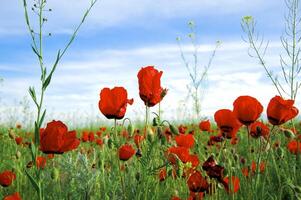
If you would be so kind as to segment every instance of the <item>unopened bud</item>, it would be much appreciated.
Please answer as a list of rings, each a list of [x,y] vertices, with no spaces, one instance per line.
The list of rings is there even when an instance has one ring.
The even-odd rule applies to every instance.
[[[170,124],[169,127],[171,132],[176,135],[179,135],[179,131],[178,130],[174,125]]]
[[[57,181],[59,177],[60,173],[58,169],[56,168],[54,168],[51,173],[51,178],[55,181]]]

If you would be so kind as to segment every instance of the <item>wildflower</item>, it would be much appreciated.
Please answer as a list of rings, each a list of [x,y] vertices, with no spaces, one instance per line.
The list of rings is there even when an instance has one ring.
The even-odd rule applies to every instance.
[[[167,176],[167,173],[166,168],[162,168],[161,170],[160,168],[159,175],[159,179],[161,182],[165,180]]]
[[[207,181],[201,174],[199,171],[194,171],[189,177],[187,181],[188,186],[190,191],[195,193],[208,191],[209,185]]]
[[[74,131],[68,131],[68,130],[67,126],[62,122],[60,121],[56,121],[52,120],[54,121],[48,123],[45,130],[41,132],[40,139],[40,150],[45,153],[48,154],[61,154],[63,153],[77,148],[80,143],[79,139],[76,138],[76,132]]]
[[[177,158],[181,160],[184,163],[186,163],[189,159],[190,158],[189,149],[188,149],[184,147],[170,147],[167,151],[169,163],[170,161],[172,164],[176,164],[177,160]]]
[[[143,135],[135,134],[134,137],[134,142],[136,145],[138,149],[140,147],[140,143],[144,140],[144,136]]]
[[[5,172],[4,170],[1,174],[0,172],[0,185],[4,187],[7,187],[11,185],[12,183],[16,178],[16,176],[14,172],[7,170]]]
[[[290,153],[297,155],[298,151],[300,155],[301,151],[301,142],[300,142],[296,140],[291,140],[287,145],[287,147]]]
[[[100,95],[99,108],[102,113],[106,118],[111,119],[122,119],[124,116],[126,112],[127,104],[133,105],[133,99],[127,99],[127,90],[122,87],[114,87],[113,89],[105,88],[102,89]]]
[[[230,193],[234,193],[238,192],[238,191],[240,187],[240,181],[238,177],[234,176],[231,177],[231,181],[229,184],[229,177],[224,178],[224,184],[225,182],[224,186],[227,192]]]
[[[153,67],[155,66],[149,66],[145,67],[142,67],[138,73],[139,93],[140,97],[144,102],[146,106],[150,107],[154,106],[160,102],[166,94],[167,90],[162,88],[161,85],[161,80],[160,80],[163,73],[162,71],[159,72],[158,70]]]
[[[270,130],[269,127],[264,124],[264,123],[258,121],[253,123],[250,126],[250,134],[253,138],[257,138],[261,136],[265,138],[266,139],[268,138]]]
[[[15,141],[17,145],[18,145],[22,144],[23,138],[21,137],[15,137]]]
[[[278,96],[274,96],[270,101],[267,108],[267,115],[269,122],[273,125],[280,125],[292,119],[297,116],[299,111],[298,110],[297,108],[293,106],[294,102],[294,100],[284,100],[282,97]]]
[[[4,197],[3,200],[22,200],[20,194],[17,192],[16,192],[12,194]]]
[[[233,105],[234,107],[233,112],[234,114],[240,122],[241,123],[247,126],[256,121],[260,116],[263,110],[263,106],[261,104],[256,98],[249,96],[240,96],[234,101]]]
[[[199,127],[201,131],[205,131],[210,132],[211,131],[211,127],[209,119],[208,120],[204,120],[199,123]]]
[[[188,148],[192,148],[194,144],[194,139],[193,135],[189,134],[185,135],[186,134],[181,134],[177,136],[176,135],[175,140],[177,144],[177,146]]]
[[[38,169],[44,169],[46,165],[46,161],[47,161],[45,157],[41,156],[38,156],[36,159],[36,165]]]
[[[241,126],[241,125],[232,111],[227,109],[222,109],[215,112],[214,117],[217,124],[221,132],[224,137],[229,139],[236,136],[238,130]]]
[[[119,159],[125,161],[129,160],[136,152],[131,145],[127,144],[123,145],[119,148],[118,152],[119,158]]]

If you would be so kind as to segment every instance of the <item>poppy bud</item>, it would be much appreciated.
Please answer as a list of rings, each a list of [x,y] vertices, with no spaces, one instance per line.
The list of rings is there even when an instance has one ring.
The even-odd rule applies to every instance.
[[[292,130],[288,129],[284,129],[282,130],[284,134],[287,138],[294,138],[295,136],[295,135]]]
[[[57,181],[59,177],[60,173],[58,169],[56,168],[54,168],[51,173],[51,178],[55,181]]]
[[[127,128],[128,133],[131,138],[133,134],[135,129],[133,125],[130,123]]]
[[[169,125],[170,130],[173,134],[178,135],[179,135],[179,131],[178,130],[174,125],[170,124]]]
[[[282,148],[277,148],[276,153],[277,157],[279,158],[283,158],[284,154],[284,152]]]
[[[111,138],[110,137],[107,141],[109,149],[110,148],[111,150],[113,142]]]
[[[16,158],[19,159],[21,158],[21,153],[22,152],[18,151],[16,153]]]
[[[158,126],[160,123],[160,118],[159,117],[155,117],[154,119],[153,117],[153,126]]]
[[[13,129],[9,129],[9,136],[11,139],[15,139],[15,134]]]

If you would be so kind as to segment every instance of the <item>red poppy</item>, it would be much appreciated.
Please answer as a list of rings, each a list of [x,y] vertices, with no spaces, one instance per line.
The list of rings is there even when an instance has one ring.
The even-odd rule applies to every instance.
[[[111,119],[122,119],[124,116],[126,112],[127,104],[133,105],[133,99],[127,99],[127,90],[122,87],[114,87],[113,89],[105,88],[102,89],[100,93],[99,109],[106,118]]]
[[[238,177],[234,176],[231,177],[231,181],[229,184],[229,177],[224,178],[224,179],[225,185],[224,183],[225,188],[228,193],[235,193],[239,190],[240,186],[240,181]]]
[[[159,175],[159,179],[161,182],[165,180],[167,176],[167,173],[166,168],[162,168],[161,170],[160,168]]]
[[[199,163],[199,159],[197,155],[190,155],[187,162],[190,162],[192,166],[193,168],[194,166],[194,168],[198,166],[200,162]]]
[[[82,133],[82,137],[81,138],[82,142],[87,142],[89,139],[89,135],[88,131],[83,131]]]
[[[229,139],[236,136],[238,130],[241,126],[241,125],[232,111],[227,109],[221,109],[214,113],[214,118],[221,132],[224,137]]]
[[[194,144],[194,139],[193,135],[189,134],[185,135],[186,134],[181,134],[177,136],[176,135],[175,140],[177,144],[177,146],[188,148],[192,148]]]
[[[219,135],[215,136],[210,136],[209,140],[207,144],[210,146],[215,144],[216,143],[224,141],[224,137],[222,135]]]
[[[16,193],[7,196],[2,199],[4,200],[22,200],[22,199],[19,193],[18,192],[14,192]]]
[[[95,138],[94,132],[90,131],[92,132],[89,132],[89,142],[93,142]]]
[[[268,126],[267,127],[264,123],[257,121],[253,123],[250,126],[250,134],[253,138],[257,138],[261,136],[267,139],[269,135],[270,130]]]
[[[196,171],[190,175],[187,181],[188,186],[190,191],[195,193],[208,191],[209,185],[207,181],[201,174],[199,171]]]
[[[263,110],[263,106],[261,104],[256,98],[249,96],[240,96],[234,101],[233,105],[234,107],[233,112],[234,114],[241,123],[247,126],[256,121],[260,116]]]
[[[95,139],[97,140],[95,141],[97,145],[102,146],[103,144],[103,140],[98,138],[99,139]]]
[[[215,178],[220,181],[224,178],[223,177],[224,167],[221,166],[216,164],[216,162],[213,157],[214,156],[210,156],[203,164],[202,166],[203,170],[205,170],[207,174],[210,178]]]
[[[16,144],[18,145],[22,144],[23,138],[21,137],[16,137],[15,140]]]
[[[269,122],[273,125],[280,125],[292,119],[297,116],[299,111],[298,110],[297,108],[293,106],[294,102],[294,100],[284,100],[282,97],[278,96],[274,96],[270,101],[267,108],[267,115]]]
[[[15,181],[16,177],[15,173],[11,172],[13,171],[5,170],[7,171],[2,171],[4,172],[0,173],[0,185],[4,187],[7,187],[11,185],[14,179]]]
[[[241,169],[242,173],[245,177],[249,177],[249,168],[247,167],[245,167]]]
[[[119,156],[119,159],[125,161],[129,160],[136,152],[133,148],[132,145],[126,144],[124,145],[123,145],[119,148],[118,152]]]
[[[205,131],[210,132],[211,130],[211,125],[209,119],[207,120],[202,121],[199,123],[199,127],[201,131]]]
[[[257,166],[255,161],[252,161],[251,166],[251,170],[254,174],[256,171]],[[259,166],[259,172],[263,173],[265,169],[265,162],[261,162]]]
[[[189,149],[188,149],[184,147],[170,147],[167,151],[169,163],[170,161],[172,164],[176,164],[177,157],[176,159],[175,155],[184,163],[185,163],[189,160],[190,156],[189,153]]]
[[[36,165],[39,170],[40,168],[43,169],[45,168],[47,159],[46,158],[42,156],[38,156],[36,159]]]
[[[290,152],[291,153],[297,155],[298,151],[300,155],[301,153],[301,142],[300,142],[296,140],[292,140],[288,143],[287,147]]]
[[[153,67],[155,66],[148,66],[146,67],[142,67],[138,73],[139,93],[140,97],[144,102],[146,106],[150,107],[154,106],[161,101],[164,96],[165,95],[167,90],[163,90],[161,86],[161,80],[160,80],[163,73],[162,71],[159,72],[158,70]]]
[[[179,125],[181,126],[178,126],[178,129],[179,133],[184,134],[185,134],[188,129],[188,127],[183,125]]]
[[[140,147],[140,143],[144,140],[144,136],[143,135],[135,134],[134,137],[134,142],[136,145],[138,149]]]
[[[203,200],[204,196],[204,193],[202,192],[196,193],[192,192],[191,191],[187,200]]]
[[[79,139],[77,139],[76,135],[76,131],[68,131],[68,130],[67,126],[62,122],[60,121],[56,121],[52,120],[54,121],[48,123],[46,128],[45,130],[41,132],[40,139],[40,150],[45,153],[48,154],[61,154],[65,152],[70,151],[77,148],[80,143]]]
[[[177,196],[172,196],[170,200],[180,200],[182,199]]]

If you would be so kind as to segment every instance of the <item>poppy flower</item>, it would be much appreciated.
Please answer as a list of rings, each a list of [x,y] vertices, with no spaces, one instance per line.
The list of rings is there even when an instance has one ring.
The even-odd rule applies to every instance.
[[[216,162],[213,157],[214,156],[210,156],[203,164],[202,168],[206,171],[207,175],[211,178],[215,178],[220,181],[221,179],[222,181],[223,177],[224,167],[221,166],[216,164]]]
[[[250,134],[253,138],[257,138],[261,136],[267,139],[269,135],[270,130],[268,126],[267,127],[264,123],[257,121],[253,123],[250,126]]]
[[[233,112],[239,121],[243,124],[247,126],[256,121],[260,116],[263,110],[263,106],[261,104],[256,98],[249,96],[239,96],[234,102],[233,104],[234,108],[233,107]]]
[[[172,196],[170,200],[180,200],[182,199],[177,196]]]
[[[224,141],[224,137],[222,135],[219,135],[215,136],[210,136],[209,140],[207,144],[210,146],[215,144],[216,143]]]
[[[187,181],[188,186],[190,191],[195,193],[208,191],[209,185],[207,181],[201,174],[199,171],[194,171],[189,177]]]
[[[20,194],[17,192],[15,192],[15,193],[4,197],[3,200],[22,200]]]
[[[23,138],[21,137],[16,137],[15,140],[16,144],[18,145],[22,144]]]
[[[241,125],[236,117],[232,111],[228,109],[222,109],[215,112],[214,117],[215,120],[221,132],[224,137],[229,139],[236,136],[238,130],[241,126]]]
[[[292,119],[297,116],[299,111],[298,110],[297,108],[293,106],[294,104],[294,100],[284,100],[282,97],[278,96],[274,96],[270,101],[267,108],[267,115],[269,122],[273,125],[280,125]]]
[[[189,134],[181,134],[177,136],[176,135],[175,140],[177,144],[177,146],[188,148],[189,148],[193,147],[194,143],[194,139],[193,135]]]
[[[167,173],[166,168],[162,168],[161,170],[160,168],[159,175],[159,179],[161,182],[165,180],[167,176]]]
[[[208,120],[204,120],[199,123],[199,127],[201,131],[205,131],[210,132],[211,130],[211,125],[209,119]]]
[[[196,193],[192,192],[191,191],[187,200],[203,200],[204,196],[204,193],[202,192]]]
[[[82,137],[81,138],[82,142],[87,142],[89,139],[89,133],[87,131],[83,131],[82,133]]]
[[[39,170],[40,168],[43,169],[45,168],[47,159],[46,158],[42,156],[38,156],[36,159],[36,165]]]
[[[184,163],[186,163],[189,159],[190,158],[189,149],[188,149],[184,147],[170,147],[167,151],[169,163],[170,161],[172,164],[176,164],[177,157],[176,159],[175,155]]]
[[[111,119],[122,119],[124,116],[126,112],[127,104],[133,105],[133,99],[127,99],[127,90],[122,87],[114,87],[113,89],[105,88],[102,89],[100,93],[99,109],[106,118]]]
[[[2,171],[4,172],[0,173],[0,185],[4,187],[7,187],[11,185],[12,183],[16,178],[15,172],[14,174],[12,171],[6,170],[7,171]]]
[[[246,178],[249,177],[249,168],[247,167],[245,167],[241,169],[242,173]]]
[[[240,187],[240,181],[238,177],[234,176],[231,177],[231,181],[229,184],[229,177],[224,178],[225,185],[224,183],[225,188],[228,193],[234,193],[238,192],[238,191]]]
[[[79,139],[77,139],[76,135],[76,131],[68,131],[68,129],[66,125],[62,122],[53,120],[53,121],[48,123],[45,130],[41,132],[40,137],[40,150],[45,153],[48,154],[61,154],[65,152],[70,151],[77,148],[80,143]]]
[[[118,151],[119,159],[125,161],[129,160],[136,152],[133,148],[132,145],[126,144],[124,145],[123,145],[120,147]]]
[[[193,168],[194,166],[194,168],[198,166],[200,162],[199,163],[199,159],[197,155],[190,155],[187,162],[190,162],[192,166]]]
[[[103,140],[98,138],[98,139],[95,140],[95,141],[97,145],[102,146],[103,144]]]
[[[251,166],[251,170],[254,174],[256,171],[257,166],[255,161],[252,161]],[[265,162],[261,162],[259,166],[259,170],[262,174],[264,172],[265,168]]]
[[[134,137],[134,142],[136,145],[138,149],[140,147],[140,143],[144,140],[144,136],[143,135],[135,134]]]
[[[296,140],[291,140],[287,145],[287,147],[290,152],[291,153],[297,155],[298,151],[300,155],[301,153],[301,142],[300,142]]]
[[[181,126],[178,126],[178,129],[179,133],[184,134],[185,134],[188,129],[188,127],[183,125],[179,125]]]
[[[161,80],[160,80],[163,73],[162,71],[159,72],[158,70],[153,67],[155,66],[149,66],[145,67],[142,67],[138,73],[137,78],[138,76],[139,89],[139,93],[140,97],[144,102],[146,106],[151,107],[152,107],[159,103],[162,99],[166,93],[167,90],[164,90],[161,86]]]

